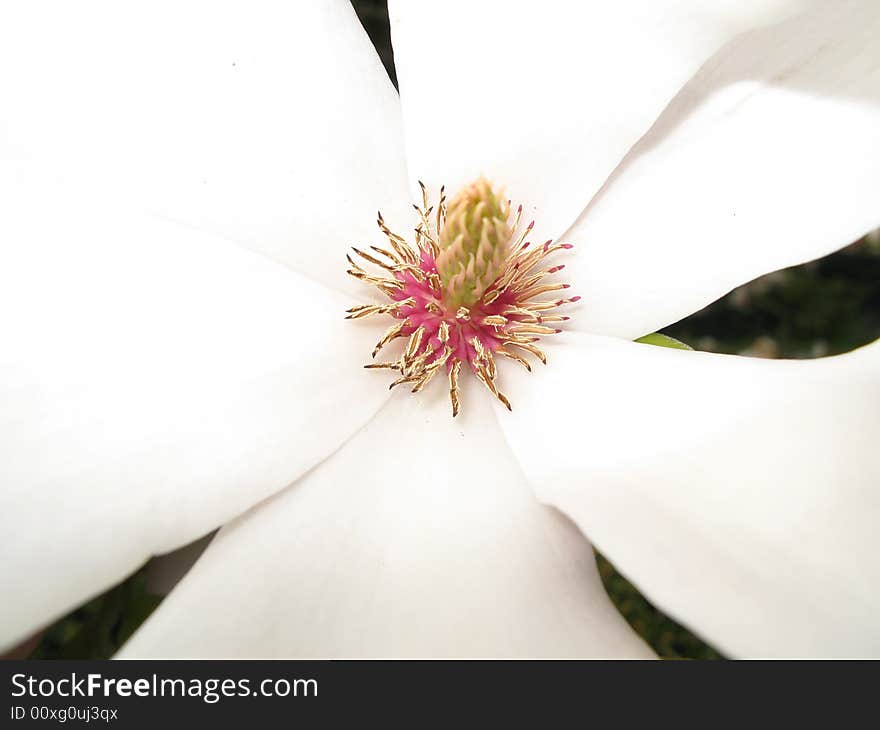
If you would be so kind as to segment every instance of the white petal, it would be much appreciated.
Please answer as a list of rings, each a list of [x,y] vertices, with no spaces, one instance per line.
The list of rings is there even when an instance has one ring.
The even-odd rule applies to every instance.
[[[169,551],[196,538],[283,487],[334,450],[380,407],[386,396],[360,367],[377,333],[344,321],[340,296],[251,252],[175,224],[108,213],[102,221],[78,205],[26,204],[5,194],[0,227],[0,480],[0,534],[3,544],[2,584],[8,597],[0,622],[0,645],[9,644],[126,575],[153,553]]]
[[[138,8],[113,0],[76,2],[35,0],[27,3],[5,3],[0,11],[0,66],[16,71],[1,75],[0,158],[5,165],[51,164],[59,176],[81,187],[93,186],[104,199],[111,195],[245,244],[335,288],[351,291],[341,263],[346,245],[376,236],[375,217],[378,207],[392,220],[393,207],[409,207],[398,97],[347,0],[308,2],[219,3],[158,0]]]
[[[482,173],[506,187],[509,195],[538,219],[536,233],[555,238],[570,226],[627,151],[652,124],[669,100],[711,54],[740,31],[773,20],[799,4],[790,0],[717,0],[710,4],[697,0],[543,1],[539,3],[504,0],[449,0],[440,7],[429,0],[397,0],[390,2],[392,35],[403,110],[410,176],[436,186],[444,183],[453,190]]]
[[[828,3],[823,10],[744,38],[722,54],[687,87],[634,150],[566,238],[581,245],[568,273],[583,299],[577,325],[585,331],[634,338],[656,330],[699,309],[739,285],[765,273],[822,256],[851,243],[880,223],[875,181],[880,177],[880,45],[875,41],[880,24],[880,4],[869,2]]]
[[[465,412],[453,422],[443,388],[437,384],[417,397],[401,392],[354,439],[300,482],[221,530],[204,555],[122,652],[124,656],[341,657],[454,656],[648,656],[648,651],[611,605],[600,582],[590,546],[565,517],[535,502],[497,428],[483,392],[466,393]]]
[[[880,422],[880,342],[844,356],[812,361],[774,361],[668,349],[585,335],[566,335],[539,383],[517,382],[508,388],[517,413],[499,417],[513,449],[540,498],[568,513],[601,551],[651,599],[729,654],[749,656],[876,656],[880,651],[880,453],[875,445]]]

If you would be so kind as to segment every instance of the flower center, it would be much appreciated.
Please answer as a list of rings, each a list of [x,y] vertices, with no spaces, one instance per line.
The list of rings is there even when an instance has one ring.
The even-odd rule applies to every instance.
[[[522,206],[511,216],[509,203],[486,179],[480,179],[462,189],[447,205],[443,188],[436,209],[429,206],[425,186],[413,246],[387,228],[380,214],[377,222],[390,247],[371,246],[372,253],[353,248],[358,257],[384,270],[383,274],[370,273],[349,256],[349,274],[377,288],[386,297],[385,303],[361,305],[348,310],[348,319],[387,314],[396,320],[376,345],[373,357],[394,339],[408,338],[397,360],[368,364],[366,368],[394,370],[401,375],[390,385],[411,384],[413,393],[421,391],[438,373],[444,372],[448,378],[453,417],[460,411],[459,378],[464,365],[510,410],[510,400],[497,388],[496,356],[511,359],[531,371],[528,354],[546,363],[546,356],[535,344],[543,336],[561,332],[551,324],[569,319],[554,312],[557,308],[580,298],[545,298],[549,294],[569,287],[546,278],[564,268],[563,264],[546,268],[545,258],[572,245],[550,241],[535,247],[526,239],[534,224],[520,227]]]

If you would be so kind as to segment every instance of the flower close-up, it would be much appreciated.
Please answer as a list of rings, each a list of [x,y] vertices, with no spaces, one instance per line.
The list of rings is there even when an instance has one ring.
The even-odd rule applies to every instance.
[[[543,336],[562,332],[548,324],[571,319],[554,313],[559,307],[579,301],[580,297],[538,298],[570,287],[567,283],[548,283],[547,278],[565,266],[540,267],[554,253],[572,248],[571,244],[549,242],[533,247],[526,239],[535,223],[528,223],[519,234],[522,205],[511,219],[510,204],[483,178],[463,188],[452,200],[448,212],[442,187],[433,225],[424,187],[415,247],[386,227],[380,213],[378,225],[387,238],[391,250],[373,246],[373,254],[354,248],[356,256],[387,271],[386,276],[371,275],[349,257],[349,275],[373,285],[388,298],[388,304],[364,304],[347,310],[351,319],[386,313],[399,320],[384,333],[371,354],[374,358],[393,339],[409,337],[406,346],[398,360],[366,365],[371,369],[389,369],[401,373],[391,387],[408,383],[416,394],[440,372],[448,373],[450,398],[453,418],[461,411],[459,380],[463,364],[511,411],[510,400],[498,389],[496,356],[514,360],[531,372],[531,367],[522,350],[546,364],[546,355],[534,344]]]
[[[163,600],[118,652],[120,657],[542,657],[649,658],[656,654],[610,601],[596,565],[595,548],[653,604],[729,657],[880,657],[880,341],[825,358],[769,359],[639,343],[760,276],[828,256],[880,227],[880,5],[874,0],[652,0],[532,2],[388,0],[394,84],[348,0],[193,3],[35,0],[0,9],[0,312],[0,523],[6,603],[0,621],[0,650],[10,650],[158,557],[216,533],[180,561]]]

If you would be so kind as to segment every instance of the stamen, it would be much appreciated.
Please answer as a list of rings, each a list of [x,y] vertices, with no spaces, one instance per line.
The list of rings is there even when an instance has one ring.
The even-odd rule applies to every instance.
[[[461,361],[457,360],[453,365],[449,373],[450,391],[450,397],[452,408],[452,414],[453,418],[457,416],[460,411],[460,405],[459,396],[460,392],[458,384],[458,380],[461,367]]]
[[[495,352],[497,354],[506,357],[519,363],[529,372],[531,372],[531,366],[527,360],[522,356],[507,350],[500,346]]]
[[[561,330],[546,325],[569,320],[567,316],[549,313],[563,305],[576,302],[580,296],[544,301],[537,296],[568,288],[566,284],[546,280],[566,268],[564,264],[541,264],[549,255],[572,248],[570,244],[549,241],[534,247],[526,239],[534,228],[534,221],[521,228],[522,205],[512,215],[510,201],[483,178],[461,190],[447,205],[445,188],[441,188],[437,206],[430,207],[427,188],[420,182],[421,206],[414,205],[418,218],[413,245],[389,229],[379,211],[376,224],[388,242],[388,249],[371,244],[368,250],[353,247],[353,253],[363,261],[381,269],[385,275],[371,273],[348,254],[349,275],[377,288],[391,301],[383,304],[362,304],[346,310],[347,320],[386,314],[398,320],[382,336],[372,353],[373,358],[394,339],[408,338],[397,360],[366,364],[367,369],[398,371],[399,376],[389,387],[410,383],[413,394],[422,391],[441,370],[447,373],[453,418],[461,409],[459,381],[463,365],[510,411],[511,403],[497,385],[498,372],[496,355],[516,362],[530,372],[531,364],[521,351],[546,363],[546,356],[534,343]]]
[[[401,332],[407,323],[405,319],[404,322],[391,326],[376,345],[372,353],[372,358],[376,356],[380,350],[392,340],[402,335]]]

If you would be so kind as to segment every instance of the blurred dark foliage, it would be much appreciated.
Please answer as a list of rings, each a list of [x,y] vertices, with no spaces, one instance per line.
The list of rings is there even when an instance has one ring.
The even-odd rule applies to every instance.
[[[29,658],[34,659],[107,659],[112,657],[159,604],[163,598],[148,593],[143,569],[139,570],[121,583],[76,609],[48,629]]]
[[[350,0],[361,22],[373,43],[393,83],[397,86],[396,71],[394,67],[393,52],[391,41],[386,0]]]
[[[633,628],[652,648],[660,657],[668,659],[718,659],[723,658],[717,651],[648,602],[630,582],[620,574],[604,556],[597,552],[596,557],[600,575],[606,590],[618,610]]]
[[[662,331],[698,349],[766,357],[815,357],[848,351],[880,337],[880,238],[873,236],[816,262],[774,273],[739,288],[699,312]],[[101,658],[111,656],[161,600],[146,593],[143,572],[139,571],[121,584],[83,606],[52,626],[31,656],[35,658]],[[718,659],[722,655],[654,607],[605,557],[596,555],[603,583],[616,607],[640,636],[663,658]],[[384,0],[351,0],[395,84],[388,18]]]
[[[666,334],[686,342],[697,349],[761,356],[805,358],[843,353],[873,341],[880,333],[880,249],[874,236],[863,240],[837,253],[804,265],[772,273],[736,290],[703,310],[663,330]]]

